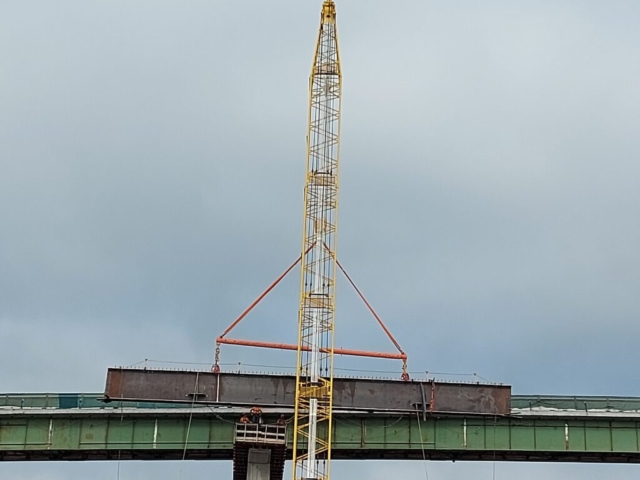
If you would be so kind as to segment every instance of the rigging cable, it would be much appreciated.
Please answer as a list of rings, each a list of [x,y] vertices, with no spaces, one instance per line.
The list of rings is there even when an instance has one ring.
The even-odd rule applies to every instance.
[[[497,479],[496,478],[496,430],[497,416],[494,416],[493,441],[493,448],[494,446],[493,453],[492,475],[493,480]]]
[[[199,376],[200,372],[196,372],[196,377],[195,381],[193,397],[191,407],[186,433],[181,465],[179,475],[179,479],[183,479],[182,478],[184,463],[186,456],[189,437],[192,421],[194,409],[198,391]]]
[[[426,480],[429,480],[429,476],[428,472],[426,455],[424,446],[424,442],[422,434],[420,419],[420,412],[416,411],[416,413],[420,442],[422,452],[425,475]]]

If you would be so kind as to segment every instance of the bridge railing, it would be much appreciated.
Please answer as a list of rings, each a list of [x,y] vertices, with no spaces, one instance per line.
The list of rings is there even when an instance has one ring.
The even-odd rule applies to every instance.
[[[282,425],[272,424],[236,423],[235,432],[235,441],[240,443],[263,444],[286,444],[286,426]]]

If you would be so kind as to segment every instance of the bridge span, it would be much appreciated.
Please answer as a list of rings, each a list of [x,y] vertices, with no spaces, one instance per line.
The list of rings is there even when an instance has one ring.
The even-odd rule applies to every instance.
[[[439,413],[375,411],[371,412],[339,410],[334,414],[333,453],[335,459],[416,459],[636,463],[640,462],[640,398],[598,397],[511,396],[511,412],[507,415],[444,414]],[[228,460],[232,458],[235,425],[245,408],[220,406],[141,402],[102,402],[103,394],[0,394],[0,461],[53,460],[104,460],[127,459],[150,460],[187,459]],[[293,416],[290,408],[264,408],[265,419]]]

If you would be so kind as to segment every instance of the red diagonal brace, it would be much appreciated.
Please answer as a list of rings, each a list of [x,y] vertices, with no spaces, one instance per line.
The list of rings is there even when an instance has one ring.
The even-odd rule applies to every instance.
[[[224,337],[244,319],[253,309],[256,305],[260,303],[262,299],[272,291],[280,282],[302,259],[302,254],[297,260],[290,265],[257,299],[246,309],[242,313],[218,338],[220,339]],[[308,253],[315,244],[313,244],[306,250],[305,254]]]
[[[404,354],[403,350],[397,341],[373,308],[358,288],[346,271],[342,266],[336,258],[336,263],[351,285],[384,331],[388,337],[400,353]]]

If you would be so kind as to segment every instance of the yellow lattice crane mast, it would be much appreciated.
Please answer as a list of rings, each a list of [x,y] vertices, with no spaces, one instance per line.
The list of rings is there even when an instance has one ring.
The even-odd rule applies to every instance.
[[[301,255],[218,337],[213,372],[220,373],[220,345],[225,344],[297,351],[293,454],[293,480],[328,480],[331,454],[333,371],[335,354],[403,360],[401,380],[408,381],[407,356],[393,336],[337,259],[336,246],[338,194],[338,172],[340,152],[340,132],[342,80],[336,23],[336,8],[333,0],[325,0],[322,6],[320,26],[310,78],[307,142],[307,164],[304,197],[303,243]],[[228,335],[280,282],[299,262],[301,267],[298,343],[292,344],[262,340],[231,339]],[[334,347],[335,281],[337,269],[341,270],[349,282],[399,352],[385,353]]]
[[[342,80],[337,37],[335,3],[331,0],[326,0],[322,5],[321,21],[310,78],[309,109],[307,140],[307,170],[306,174],[300,298],[293,455],[293,480],[307,479],[322,480],[329,478],[329,463],[331,454],[332,400],[333,375],[336,254],[338,191],[338,173],[340,149],[340,121]]]

